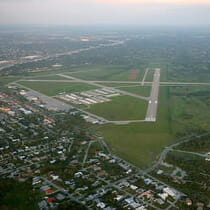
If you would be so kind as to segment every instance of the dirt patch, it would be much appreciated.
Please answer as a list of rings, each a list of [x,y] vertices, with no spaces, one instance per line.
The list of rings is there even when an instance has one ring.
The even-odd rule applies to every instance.
[[[139,74],[140,70],[136,69],[132,69],[131,71],[130,69],[130,73],[128,79],[131,80],[136,80],[136,79]]]

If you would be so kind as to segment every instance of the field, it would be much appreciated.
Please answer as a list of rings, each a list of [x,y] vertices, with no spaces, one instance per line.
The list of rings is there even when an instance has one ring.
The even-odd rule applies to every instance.
[[[148,102],[147,101],[128,96],[118,96],[120,97],[115,97],[111,99],[112,100],[108,102],[95,104],[90,106],[90,108],[86,110],[90,112],[92,113],[103,117],[108,120],[137,120],[144,119],[147,107]]]
[[[23,81],[19,83],[27,87],[42,93],[47,95],[50,96],[54,96],[58,94],[63,92],[70,93],[85,91],[85,90],[98,89],[94,86],[93,86],[81,83],[67,83],[69,82],[64,83],[56,82],[58,83],[52,82],[31,82]]]
[[[53,75],[55,74],[51,75],[50,74],[48,75],[37,76],[29,77],[30,79],[39,80],[69,80],[66,78],[64,78],[58,75]]]
[[[13,82],[18,79],[20,78],[18,77],[1,77],[0,80],[0,87],[7,85],[8,83]]]
[[[145,81],[152,82],[153,80],[154,70],[153,69],[149,69],[149,70],[146,76]]]
[[[171,117],[174,133],[177,132],[183,135],[188,133],[191,132],[204,132],[210,130],[210,119],[206,116],[210,116],[210,92],[208,87],[170,87],[170,99],[171,113],[172,119]]]
[[[111,66],[104,65],[106,66],[101,66],[89,67],[89,69],[85,68],[86,69],[80,68],[78,71],[78,73],[67,73],[70,74],[72,76],[74,76],[82,79],[91,80],[103,80],[110,81],[114,80],[119,81],[138,81],[142,78],[144,71],[144,69],[130,69],[124,66],[118,65],[109,65]]]
[[[119,89],[125,91],[133,93],[139,95],[149,97],[150,95],[151,87],[149,86],[143,86],[137,85],[139,86],[125,86],[127,85],[119,87],[118,87]]]
[[[148,167],[156,158],[159,155],[163,148],[173,142],[174,138],[171,131],[169,116],[168,102],[168,88],[163,87],[165,88],[161,88],[160,95],[160,102],[158,116],[158,121],[155,123],[148,123],[150,122],[142,123],[134,123],[126,125],[116,126],[118,125],[106,125],[95,128],[98,130],[98,134],[104,136],[105,140],[113,151],[115,153],[121,157],[142,168]]]

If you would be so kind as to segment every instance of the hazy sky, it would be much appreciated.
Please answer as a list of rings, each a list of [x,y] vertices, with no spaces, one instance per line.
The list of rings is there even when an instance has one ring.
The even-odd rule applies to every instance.
[[[165,25],[202,24],[202,25],[206,24],[210,25],[210,0],[0,0],[0,24],[67,24],[71,25],[84,24],[134,24],[145,25],[149,24],[156,25]]]

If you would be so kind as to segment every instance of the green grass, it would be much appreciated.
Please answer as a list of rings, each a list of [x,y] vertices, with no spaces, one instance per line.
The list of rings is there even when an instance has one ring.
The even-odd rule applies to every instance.
[[[152,162],[156,160],[157,156],[160,154],[164,147],[172,143],[174,138],[171,131],[168,104],[168,88],[163,87],[165,88],[161,88],[160,95],[160,99],[158,114],[158,119],[156,123],[136,123],[125,125],[118,126],[116,125],[104,125],[97,128],[98,134],[104,136],[105,140],[108,144],[113,152],[128,161],[142,168],[148,167]]]
[[[102,84],[102,85],[115,88],[116,86],[116,88],[119,87],[119,88],[125,86],[130,86],[131,87],[135,85],[138,85],[138,83],[100,83],[98,84]]]
[[[0,87],[3,86],[7,85],[8,83],[13,82],[19,79],[19,77],[14,77],[12,76],[8,77],[10,76],[6,77],[0,77]]]
[[[40,192],[36,190],[34,192],[29,181],[25,182],[20,182],[9,179],[5,179],[7,180],[1,180],[0,183],[0,209],[12,209],[16,210],[39,209],[37,203],[39,202],[40,198]]]
[[[154,73],[154,69],[149,68],[149,70],[146,76],[145,81],[146,82],[152,82],[153,81]]]
[[[127,68],[126,66],[118,65],[105,65],[103,66],[91,66],[88,68],[87,66],[85,69],[81,68],[77,70],[79,72],[77,73],[73,73],[73,74],[69,72],[68,74],[69,74],[76,77],[87,80],[114,80],[121,81],[119,80],[132,81],[139,81],[142,76],[144,72],[144,70],[139,70],[139,73],[136,79],[134,80],[129,79],[131,69]],[[76,72],[75,69],[74,72]]]
[[[133,93],[138,95],[147,96],[149,97],[150,96],[150,92],[151,88],[150,86],[142,86],[138,85],[140,86],[127,87],[123,87],[119,88],[121,90]]]
[[[92,105],[87,111],[103,117],[106,119],[111,120],[137,120],[144,119],[146,114],[147,106],[148,102],[143,100],[128,96],[121,96],[112,98],[110,102],[100,103]]]
[[[202,132],[209,131],[210,129],[210,119],[206,116],[210,116],[210,96],[209,88],[207,87],[170,87],[170,99],[171,107],[174,107],[171,109],[172,117],[172,124],[174,132],[179,132],[180,134],[184,134],[186,133],[204,131]]]
[[[31,82],[23,81],[18,83],[22,84],[22,85],[37,91],[47,95],[50,96],[54,96],[62,92],[71,93],[84,91],[86,90],[97,89],[97,87],[81,83],[66,83],[48,82]]]
[[[60,77],[62,76],[51,74],[53,75],[47,75],[39,76],[29,77],[30,79],[41,80],[70,80],[68,78]]]

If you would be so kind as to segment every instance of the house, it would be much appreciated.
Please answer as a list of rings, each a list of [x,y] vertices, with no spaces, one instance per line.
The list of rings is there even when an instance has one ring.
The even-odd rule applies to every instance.
[[[164,201],[163,200],[158,198],[158,199],[155,200],[158,204],[163,205],[164,203]]]
[[[134,190],[138,189],[138,187],[134,185],[130,185],[130,187],[133,191]]]
[[[74,174],[75,179],[76,178],[78,178],[84,175],[83,174],[82,172],[78,172]]]
[[[39,99],[35,96],[30,95],[26,97],[28,99],[26,100],[33,101],[37,101]]]
[[[119,201],[123,199],[123,196],[121,195],[116,195],[118,196],[114,198],[114,200]]]
[[[65,199],[65,196],[63,194],[59,193],[56,195],[57,200],[61,201]]]
[[[100,203],[97,203],[97,207],[102,209],[105,208],[106,205],[102,202],[98,202]]]
[[[47,185],[45,185],[40,188],[41,191],[45,191],[51,188]]]
[[[49,195],[54,193],[55,191],[50,189],[46,189],[48,190],[45,190],[46,195]]]
[[[192,204],[192,200],[190,198],[186,198],[186,204],[189,206],[193,205]]]
[[[51,204],[54,200],[55,202],[55,198],[53,197],[47,197],[46,200],[48,204]]]
[[[169,195],[174,198],[175,196],[176,198],[176,192],[172,189],[168,187],[164,188],[163,191]]]
[[[144,180],[145,184],[148,185],[152,183],[152,180],[148,178],[147,178],[145,179]]]
[[[44,200],[42,200],[42,201],[38,203],[39,209],[42,210],[47,209],[47,202]]]
[[[9,112],[11,109],[7,107],[0,107],[0,110],[5,112]]]
[[[163,170],[158,170],[157,173],[159,175],[161,175],[163,172]]]
[[[106,172],[105,170],[102,170],[98,172],[97,175],[101,177],[105,176]]]
[[[166,193],[159,193],[158,195],[161,199],[166,200],[166,199],[168,196],[168,194]]]

